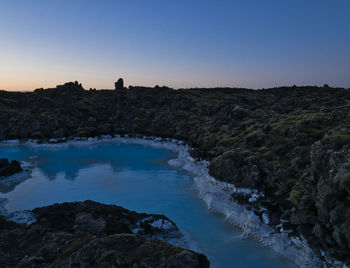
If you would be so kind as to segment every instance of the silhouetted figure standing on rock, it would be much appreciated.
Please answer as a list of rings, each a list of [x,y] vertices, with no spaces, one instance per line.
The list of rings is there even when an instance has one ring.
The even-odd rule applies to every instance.
[[[117,82],[115,82],[115,90],[120,90],[124,88],[124,82],[122,78],[119,78]]]

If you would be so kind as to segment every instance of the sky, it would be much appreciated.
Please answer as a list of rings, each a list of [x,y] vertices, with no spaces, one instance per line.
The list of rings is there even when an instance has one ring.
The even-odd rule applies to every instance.
[[[156,0],[30,0],[0,0],[0,89],[11,90],[31,90],[50,87],[76,80],[82,83],[85,88],[114,88],[114,82],[122,76],[126,85],[142,85],[147,86],[164,85],[176,88],[203,87],[236,87],[259,88],[295,85],[328,85],[350,88],[350,0],[234,0],[228,1]]]

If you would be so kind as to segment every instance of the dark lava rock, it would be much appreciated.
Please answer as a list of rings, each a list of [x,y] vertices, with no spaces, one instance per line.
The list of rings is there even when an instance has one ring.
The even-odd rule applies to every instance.
[[[350,264],[350,104],[350,89],[306,86],[302,87],[285,87],[257,90],[238,88],[222,88],[208,89],[202,88],[173,90],[169,88],[159,87],[150,88],[138,86],[123,90],[123,83],[121,78],[116,84],[116,90],[84,90],[79,82],[72,82],[49,89],[39,89],[34,92],[12,92],[0,91],[0,140],[37,138],[43,141],[53,138],[85,137],[120,134],[155,136],[179,139],[192,147],[191,156],[210,161],[209,173],[217,179],[231,183],[238,187],[254,188],[264,195],[264,199],[256,201],[253,206],[262,206],[268,209],[272,219],[271,225],[279,224],[276,219],[291,220],[295,234],[302,234],[309,241],[321,258],[321,251],[328,251],[332,257]],[[288,209],[288,214],[282,215]]]
[[[22,169],[19,162],[16,160],[12,160],[10,163],[7,158],[1,158],[0,161],[0,176],[10,176],[18,172],[22,171]]]
[[[37,221],[29,226],[13,223],[0,218],[0,267],[7,267],[209,267],[209,262],[204,255],[185,249],[173,246],[161,240],[152,238],[153,235],[165,234],[170,230],[161,228],[153,222],[170,223],[173,227],[170,231],[178,232],[177,226],[164,216],[158,215],[141,214],[112,205],[105,205],[91,201],[64,203],[35,209],[31,211],[36,215]]]
[[[122,78],[119,78],[117,82],[115,82],[115,90],[120,90],[124,88],[124,82]]]

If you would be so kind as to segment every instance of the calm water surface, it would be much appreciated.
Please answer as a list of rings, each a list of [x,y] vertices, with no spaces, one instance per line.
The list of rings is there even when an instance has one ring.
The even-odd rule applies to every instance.
[[[140,212],[163,214],[175,222],[180,229],[189,233],[209,259],[212,267],[296,267],[290,261],[277,255],[270,249],[262,246],[253,239],[241,239],[241,232],[225,222],[223,215],[208,211],[206,204],[197,197],[197,193],[190,174],[186,172],[166,165],[168,160],[176,157],[176,153],[166,150],[127,144],[110,144],[86,147],[74,147],[59,149],[38,149],[26,147],[8,148],[0,148],[0,157],[21,160],[34,159],[38,164],[32,173],[32,178],[18,185],[11,192],[0,193],[0,197],[8,199],[7,210],[12,211],[28,209],[60,202],[73,201],[92,200],[104,203],[120,205],[126,208]]]

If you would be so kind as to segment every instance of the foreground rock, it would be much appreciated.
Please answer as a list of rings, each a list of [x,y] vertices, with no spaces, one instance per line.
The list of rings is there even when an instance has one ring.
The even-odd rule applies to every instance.
[[[10,176],[21,171],[22,171],[22,169],[19,162],[16,160],[12,160],[10,163],[9,160],[6,158],[0,158],[0,177],[3,176]]]
[[[204,255],[185,249],[173,246],[155,237],[165,237],[175,232],[179,232],[175,224],[165,217],[160,215],[141,214],[111,205],[105,205],[91,201],[66,203],[34,209],[32,212],[38,221],[28,226],[0,219],[0,267],[7,267],[209,267],[209,263]]]

